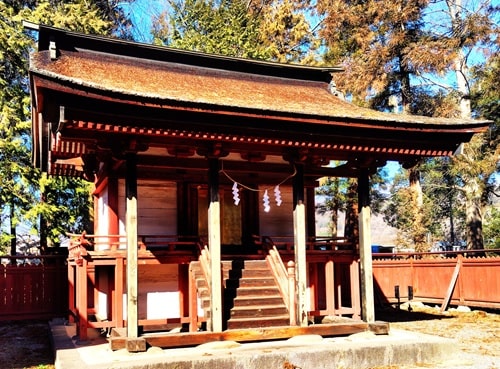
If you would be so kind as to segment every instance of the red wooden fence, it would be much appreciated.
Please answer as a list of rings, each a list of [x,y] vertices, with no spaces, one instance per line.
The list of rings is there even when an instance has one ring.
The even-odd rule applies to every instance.
[[[448,304],[447,296],[450,292],[449,305],[465,305],[471,307],[480,307],[496,309],[500,309],[500,257],[480,258],[475,257],[471,258],[459,255],[451,258],[423,259],[406,258],[378,259],[373,260],[374,287],[376,302],[381,304],[398,302],[395,286],[399,286],[400,302],[408,302],[409,292],[413,292],[413,299],[424,302],[437,304],[441,306]]]
[[[442,305],[451,286],[453,290],[450,303],[454,305],[463,305],[500,309],[500,257],[488,258],[466,258],[458,256],[453,258],[435,259],[394,258],[373,260],[373,271],[376,302],[381,304],[398,302],[395,292],[395,286],[399,286],[400,302],[406,302],[408,298],[408,287],[412,288],[414,300]],[[38,257],[1,257],[0,272],[0,320],[31,319],[66,317],[68,312],[68,276],[65,256],[40,256]],[[457,263],[459,263],[458,274],[455,282],[454,273],[457,269]]]
[[[1,257],[0,272],[0,320],[37,319],[47,319],[66,316],[68,311],[68,284],[66,256],[9,257]]]

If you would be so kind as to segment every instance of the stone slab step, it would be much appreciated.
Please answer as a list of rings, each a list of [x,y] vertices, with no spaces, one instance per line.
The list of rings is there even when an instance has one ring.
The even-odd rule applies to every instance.
[[[236,306],[231,309],[230,314],[230,318],[247,318],[255,317],[253,318],[268,317],[273,317],[288,316],[287,308],[281,304],[277,305],[253,306]]]
[[[276,282],[274,278],[270,277],[257,277],[253,278],[244,278],[237,280],[230,279],[226,280],[226,288],[251,287],[259,287],[272,286],[276,286]]]
[[[279,295],[280,293],[279,288],[275,285],[273,286],[248,286],[230,289],[228,287],[228,293],[233,293],[233,296],[236,296],[235,292],[237,289],[237,297],[258,296],[256,297],[263,296],[261,297]]]
[[[255,317],[245,318],[232,318],[228,320],[227,325],[228,329],[253,328],[258,328],[282,326],[289,326],[289,319],[288,315],[284,316],[264,317],[260,317],[256,320]]]
[[[279,305],[284,305],[281,295],[272,295],[268,296],[251,296],[241,297],[239,296],[234,299],[234,307],[253,306]]]

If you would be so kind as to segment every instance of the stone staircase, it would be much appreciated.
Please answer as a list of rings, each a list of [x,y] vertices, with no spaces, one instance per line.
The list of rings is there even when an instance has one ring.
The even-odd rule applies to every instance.
[[[273,275],[265,260],[233,260],[222,262],[223,294],[223,325],[224,329],[258,328],[276,326],[289,326],[289,314]],[[199,262],[191,262],[191,270],[195,277],[197,287],[205,317],[210,318],[210,297],[208,291],[208,285],[203,275]]]

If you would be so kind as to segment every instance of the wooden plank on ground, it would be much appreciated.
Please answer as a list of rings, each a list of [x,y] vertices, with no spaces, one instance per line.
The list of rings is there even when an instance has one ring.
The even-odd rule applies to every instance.
[[[440,311],[441,313],[445,311],[448,305],[451,298],[458,278],[462,263],[462,257],[458,256],[456,265],[446,294],[445,298],[442,303]]]
[[[387,334],[389,331],[389,324],[384,322],[374,322],[369,324],[365,322],[354,322],[312,325],[307,327],[274,327],[254,329],[247,329],[231,330],[220,332],[165,333],[153,333],[143,335],[149,345],[164,348],[168,348],[194,346],[213,341],[225,341],[248,342],[285,339],[300,335],[305,335],[316,334],[324,337],[345,336],[356,333],[368,331],[372,331],[376,334]],[[127,338],[124,329],[120,330],[114,329],[110,341],[110,346],[112,350],[117,350],[125,347]]]

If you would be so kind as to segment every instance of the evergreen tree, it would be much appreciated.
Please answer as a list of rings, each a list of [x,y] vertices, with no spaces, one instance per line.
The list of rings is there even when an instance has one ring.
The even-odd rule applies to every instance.
[[[260,19],[250,11],[246,1],[212,0],[189,0],[183,1],[171,2],[171,12],[162,14],[160,19],[155,20],[153,32],[155,43],[167,45],[173,47],[216,54],[240,57],[268,59],[270,55],[261,44],[258,31]]]
[[[422,19],[422,12],[427,4],[427,0],[398,0],[382,3],[376,0],[367,0],[348,1],[338,0],[328,1],[318,0],[317,11],[324,19],[320,34],[324,38],[328,48],[325,57],[326,62],[345,65],[346,73],[338,75],[337,86],[347,94],[352,95],[356,102],[365,102],[368,97],[372,106],[383,109],[388,109],[392,103],[391,97],[397,96],[404,111],[408,112],[411,96],[410,75],[417,73],[409,56],[414,49],[419,47],[423,42]]]
[[[412,248],[419,252],[428,251],[429,247],[427,240],[428,233],[431,232],[434,225],[433,209],[431,200],[425,196],[420,199],[415,198],[421,196],[421,192],[415,190],[410,184],[409,177],[412,177],[404,170],[395,176],[390,191],[390,196],[382,210],[384,216],[384,220],[391,226],[398,229],[397,240],[399,248]],[[415,203],[421,204],[418,209],[413,208]]]
[[[0,1],[0,176],[2,180],[0,184],[0,209],[2,216],[1,239],[0,252],[9,252],[14,255],[16,254],[16,227],[21,221],[25,211],[34,201],[34,194],[37,176],[30,164],[29,137],[29,112],[28,83],[23,74],[26,70],[26,59],[30,43],[22,33],[22,24],[15,20],[16,9]]]
[[[486,0],[475,2],[464,0],[447,0],[430,2],[425,0],[382,2],[378,0],[330,1],[319,0],[317,4],[318,14],[324,17],[321,33],[325,39],[327,47],[326,60],[344,64],[347,71],[337,80],[337,86],[352,96],[354,102],[383,110],[397,110],[394,106],[400,106],[403,112],[452,117],[470,117],[471,80],[468,70],[472,61],[471,56],[490,49],[498,53],[498,25],[493,21],[499,9]],[[482,182],[485,177],[485,171],[478,168],[476,160],[482,160],[481,152],[477,150],[482,144],[473,142],[482,140],[476,136],[470,144],[465,145],[464,155],[454,161],[454,173],[461,176],[467,207],[466,218],[469,229],[468,246],[472,248],[481,248],[481,223],[480,200],[484,195]],[[424,211],[419,181],[419,167],[415,165],[409,173],[409,184],[415,194],[409,197],[416,202],[410,207],[414,212],[413,221],[420,222],[423,218],[419,215]],[[442,76],[451,71],[455,77],[455,85],[447,85]],[[491,161],[493,152],[489,150],[486,161]],[[423,229],[422,224],[415,228]]]
[[[500,93],[498,89],[500,78],[500,58],[498,53],[493,53],[485,65],[474,70],[475,79],[471,90],[473,111],[478,115],[491,119],[493,123],[488,131],[479,135],[475,135],[471,141],[464,145],[463,153],[454,157],[450,171],[460,179],[466,206],[467,244],[468,249],[484,249],[483,224],[483,216],[491,202],[493,197],[499,197],[499,185],[496,179],[500,170]],[[489,221],[494,223],[495,219],[491,215],[499,214],[490,211]],[[492,237],[487,234],[487,241]]]
[[[265,46],[271,60],[286,63],[291,62],[309,64],[316,64],[316,53],[320,46],[319,42],[310,26],[310,12],[304,1],[296,0],[279,0],[277,1],[268,1],[266,5],[261,5],[260,12],[262,15],[262,20],[258,31],[260,35],[260,42]]]
[[[87,193],[84,197],[88,200],[88,186],[81,183],[73,183],[70,187],[59,178],[49,178],[43,187],[59,192],[69,191],[73,193],[65,204],[41,203],[41,175],[31,164],[29,94],[27,74],[28,54],[35,46],[35,36],[23,30],[22,20],[55,26],[71,30],[92,33],[110,33],[114,28],[109,19],[119,16],[120,12],[111,6],[114,2],[76,0],[70,1],[43,1],[27,0],[25,1],[0,1],[0,173],[2,180],[0,187],[0,211],[3,223],[10,224],[1,228],[2,235],[1,240],[9,242],[11,254],[16,253],[16,226],[21,223],[37,227],[36,216],[43,213],[47,224],[51,224],[51,232],[56,240],[66,229],[62,226],[56,226],[56,218],[72,222],[71,210],[76,208],[74,201],[79,201],[81,188],[85,188]],[[4,242],[2,252],[6,252],[8,248]],[[74,224],[66,224],[69,229]],[[52,197],[45,199],[52,202]]]
[[[286,62],[302,62],[307,57],[311,60],[311,51],[315,43],[311,35],[308,22],[300,1],[286,0],[282,1],[214,0],[189,0],[185,1],[169,1],[170,9],[154,20],[153,34],[155,43],[185,49],[231,56]]]
[[[331,232],[330,233],[333,237],[337,236],[338,230],[337,228],[339,212],[346,210],[347,194],[348,179],[337,177],[326,177],[320,182],[320,186],[316,190],[316,194],[322,198],[316,207],[318,213],[323,215],[326,214],[330,215],[331,219],[329,226]]]

